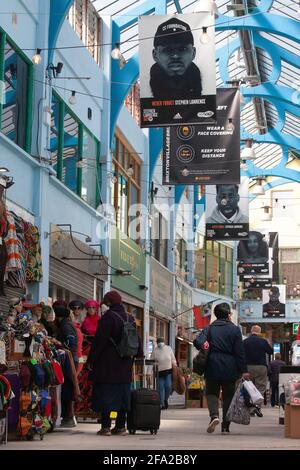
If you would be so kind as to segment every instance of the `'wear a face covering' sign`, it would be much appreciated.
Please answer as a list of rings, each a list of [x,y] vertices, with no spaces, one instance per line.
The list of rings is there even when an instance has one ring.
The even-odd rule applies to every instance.
[[[164,130],[163,169],[163,184],[167,185],[186,184],[205,184],[210,185],[223,184],[240,184],[240,93],[237,88],[217,89],[217,122],[213,124],[197,125],[183,125],[176,127],[169,127]]]
[[[139,21],[140,82],[141,127],[176,126],[180,124],[192,124],[210,122],[216,122],[216,78],[214,17],[209,13],[195,13],[184,15],[149,15],[141,17]]]

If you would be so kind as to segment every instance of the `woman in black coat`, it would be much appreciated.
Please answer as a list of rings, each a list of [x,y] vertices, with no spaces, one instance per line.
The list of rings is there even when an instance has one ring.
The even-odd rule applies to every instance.
[[[121,358],[118,353],[115,346],[111,340],[118,344],[121,338],[124,321],[135,322],[134,317],[125,311],[120,294],[116,291],[111,291],[104,296],[102,303],[108,306],[109,310],[104,314],[98,325],[98,327],[87,362],[92,371],[91,378],[93,382],[92,409],[96,412],[101,412],[101,429],[97,434],[104,435],[108,435],[115,434],[122,435],[126,434],[125,426],[126,420],[126,414],[130,407],[130,402],[133,362],[133,358]],[[110,412],[117,411],[116,427],[111,431],[110,429],[111,425]],[[142,355],[141,342],[140,344],[138,356]]]

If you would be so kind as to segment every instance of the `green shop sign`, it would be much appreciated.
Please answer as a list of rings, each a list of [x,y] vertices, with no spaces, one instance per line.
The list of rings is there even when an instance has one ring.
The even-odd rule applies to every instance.
[[[297,335],[298,334],[299,324],[300,323],[293,323],[293,335]]]
[[[145,284],[145,271],[146,265],[145,256],[142,250],[136,243],[121,232],[115,227],[112,232],[111,249],[111,263],[114,268],[125,271],[130,271],[131,275],[124,276],[120,275],[116,275],[112,276],[112,286],[142,301],[145,301],[145,291],[143,287]]]

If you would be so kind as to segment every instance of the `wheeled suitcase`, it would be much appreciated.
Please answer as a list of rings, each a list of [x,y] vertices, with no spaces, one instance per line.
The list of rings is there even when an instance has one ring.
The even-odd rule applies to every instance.
[[[143,381],[142,379],[143,387],[139,389],[136,389],[136,380],[134,380],[134,384],[135,390],[132,391],[131,396],[131,409],[127,417],[127,427],[130,434],[135,434],[136,430],[146,431],[150,431],[151,434],[156,434],[160,426],[160,417],[161,411],[159,394],[157,390],[157,382],[158,384],[157,375],[157,367],[155,361],[147,360],[142,360],[143,374],[142,372]],[[146,382],[149,387],[150,385],[150,376],[146,374],[146,366],[148,369],[150,365],[153,369],[152,380],[152,388],[145,388]],[[137,360],[136,359],[134,367],[134,376],[136,379],[135,368],[136,364],[141,364],[141,361]]]

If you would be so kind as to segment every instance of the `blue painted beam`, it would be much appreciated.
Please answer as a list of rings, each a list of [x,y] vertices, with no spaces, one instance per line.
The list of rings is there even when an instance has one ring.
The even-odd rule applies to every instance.
[[[176,205],[180,204],[180,201],[186,187],[185,185],[176,185],[175,188],[175,203]]]
[[[50,9],[49,32],[49,38],[48,45],[49,49],[48,54],[48,63],[52,63],[54,51],[53,49],[56,45],[57,40],[61,27],[70,8],[75,0],[50,0]]]
[[[241,133],[241,139],[253,138],[256,142],[261,143],[265,143],[276,144],[280,145],[284,147],[300,150],[300,139],[292,135],[283,133],[275,129],[271,129],[268,133],[264,134],[250,134],[246,132]]]

